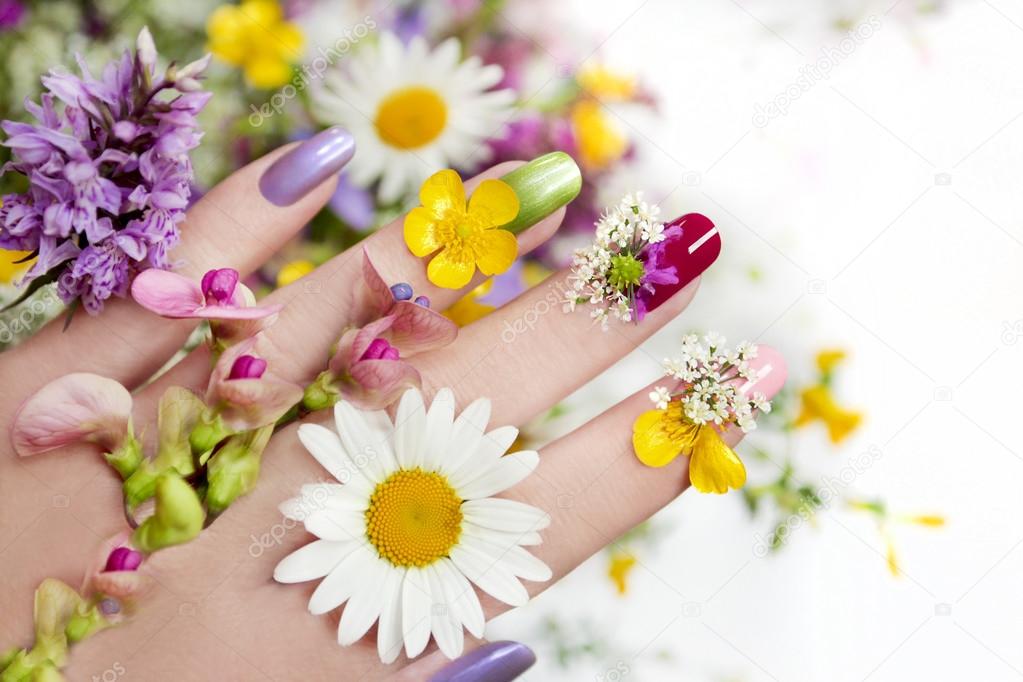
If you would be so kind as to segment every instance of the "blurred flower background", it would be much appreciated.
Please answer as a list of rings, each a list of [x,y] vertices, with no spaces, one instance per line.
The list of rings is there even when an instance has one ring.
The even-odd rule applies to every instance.
[[[669,218],[696,210],[712,218],[723,231],[724,254],[684,316],[523,432],[529,447],[549,442],[654,379],[683,333],[712,329],[779,347],[789,360],[791,382],[757,432],[738,448],[750,472],[745,490],[724,497],[687,495],[609,547],[529,606],[494,621],[487,636],[522,640],[537,649],[541,663],[525,679],[667,680],[1014,679],[1023,675],[1019,619],[1007,625],[1004,610],[1023,606],[1018,587],[1020,444],[1014,401],[999,398],[999,387],[1020,369],[1021,205],[1011,196],[1023,162],[1018,146],[1023,95],[1014,66],[1022,56],[1023,7],[1004,0],[794,0],[542,2],[538,0],[243,0],[235,4],[198,0],[0,0],[0,119],[26,120],[23,98],[39,96],[41,75],[54,66],[73,67],[75,52],[95,67],[116,57],[147,24],[163,54],[189,61],[209,50],[215,56],[204,85],[214,95],[198,117],[206,136],[193,154],[197,197],[243,164],[278,146],[340,122],[355,132],[360,149],[328,206],[248,284],[260,294],[295,280],[417,203],[415,191],[422,179],[447,165],[467,176],[493,163],[563,149],[580,162],[585,182],[556,239],[446,312],[460,325],[476,320],[570,261],[574,249],[587,243],[602,208],[638,188]],[[61,310],[53,291],[41,290],[23,306],[0,315],[0,349],[26,336]],[[15,300],[26,253],[0,252],[0,302]],[[0,179],[0,193],[24,190],[9,173]]]

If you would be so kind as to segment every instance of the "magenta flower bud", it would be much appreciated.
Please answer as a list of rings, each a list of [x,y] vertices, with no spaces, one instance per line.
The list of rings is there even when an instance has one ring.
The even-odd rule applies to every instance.
[[[134,571],[138,569],[142,562],[142,554],[128,547],[120,546],[112,550],[108,557],[104,568],[104,572],[115,571]]]
[[[375,338],[369,345],[359,360],[377,360],[381,359],[390,360],[398,360],[400,357],[398,350],[391,345],[387,340],[380,338]]]
[[[201,283],[201,288],[207,302],[213,304],[229,304],[232,300],[239,278],[239,272],[230,268],[209,270],[203,277]]]
[[[266,371],[268,364],[266,360],[250,355],[242,355],[235,360],[232,366],[227,380],[261,378]]]

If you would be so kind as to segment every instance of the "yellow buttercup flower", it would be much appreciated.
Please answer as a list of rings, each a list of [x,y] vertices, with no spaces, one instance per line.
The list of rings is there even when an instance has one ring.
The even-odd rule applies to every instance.
[[[228,63],[243,68],[246,79],[253,87],[271,89],[285,84],[292,76],[292,64],[300,60],[305,38],[298,26],[285,20],[282,8],[277,0],[243,0],[239,5],[223,5],[214,10],[207,21],[208,49],[216,56]]]
[[[663,467],[680,455],[690,456],[689,476],[693,485],[698,491],[723,494],[731,488],[740,489],[746,482],[746,471],[742,462],[732,449],[724,442],[715,428],[710,424],[697,425],[685,417],[681,401],[672,400],[665,409],[652,410],[644,413],[634,422],[633,445],[637,456],[646,466]]]
[[[821,385],[815,385],[803,390],[801,394],[801,410],[794,423],[795,427],[801,427],[818,420],[824,423],[828,431],[830,439],[833,443],[838,444],[847,438],[858,427],[862,420],[862,414],[842,408],[837,404],[828,387]]]
[[[581,159],[584,165],[597,170],[604,169],[623,157],[628,148],[628,141],[608,118],[597,101],[587,98],[576,103],[571,111],[570,119]]]
[[[637,562],[636,558],[629,553],[621,550],[614,550],[611,555],[608,568],[608,577],[611,579],[620,595],[626,594],[628,585],[627,584],[628,577]]]
[[[285,264],[278,272],[276,279],[276,284],[277,288],[282,288],[300,279],[314,270],[315,266],[311,261],[305,260],[296,260]]]
[[[610,70],[605,66],[599,65],[583,68],[577,76],[577,81],[582,88],[594,96],[604,100],[627,100],[633,98],[636,92],[636,79],[632,76],[617,73]]]
[[[508,271],[517,256],[517,241],[512,232],[498,228],[509,223],[518,215],[520,204],[515,191],[504,181],[493,179],[483,180],[467,202],[461,177],[453,170],[443,170],[426,179],[420,190],[421,206],[411,210],[404,221],[404,239],[410,251],[419,258],[438,252],[429,263],[427,270],[428,280],[442,288],[459,289],[470,282],[477,268],[487,276]]]
[[[17,277],[31,266],[31,262],[18,262],[30,255],[30,252],[24,251],[16,251],[0,249],[0,284],[10,284]]]
[[[489,279],[474,289],[446,310],[443,314],[454,322],[460,327],[464,327],[486,316],[495,310],[494,306],[479,302],[479,299],[486,295],[492,287],[493,280]]]
[[[827,374],[831,373],[837,365],[844,361],[847,356],[846,352],[840,349],[827,349],[819,352],[816,357],[818,367],[822,373]]]

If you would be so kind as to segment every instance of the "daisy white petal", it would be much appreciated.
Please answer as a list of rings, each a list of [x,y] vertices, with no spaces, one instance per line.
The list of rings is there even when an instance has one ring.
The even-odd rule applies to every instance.
[[[450,559],[444,558],[433,565],[441,575],[449,589],[446,593],[450,597],[449,605],[458,619],[470,634],[477,638],[483,637],[485,626],[485,618],[478,596],[466,577],[458,570]]]
[[[304,424],[298,428],[298,438],[314,458],[336,479],[346,485],[352,485],[367,491],[371,489],[371,483],[355,465],[349,457],[336,434],[321,426],[313,424]]]
[[[403,647],[402,618],[402,586],[406,570],[388,566],[386,579],[381,589],[382,604],[377,633],[377,647],[380,660],[385,663],[390,663],[397,659]]]
[[[491,410],[491,402],[487,399],[478,399],[470,404],[454,421],[451,434],[449,455],[440,463],[440,471],[449,476],[458,469],[475,454],[485,433]]]
[[[302,547],[290,554],[278,563],[274,571],[274,579],[282,583],[292,583],[305,582],[323,577],[336,567],[346,556],[358,546],[355,542],[334,542],[323,540],[317,540]]]
[[[365,532],[365,515],[355,512],[348,512],[329,509],[323,509],[311,513],[304,521],[305,529],[310,533],[325,540],[344,542],[361,540]]]
[[[485,592],[500,601],[513,606],[521,606],[527,603],[529,599],[528,592],[518,579],[500,563],[496,563],[485,554],[475,549],[471,549],[466,546],[460,546],[451,551],[451,558],[455,566],[470,580]]]
[[[456,490],[466,483],[480,476],[496,464],[512,445],[518,436],[519,430],[512,426],[503,426],[488,432],[481,440],[475,453],[471,456],[455,471],[449,475],[449,480]]]
[[[464,499],[469,500],[492,496],[515,485],[532,473],[535,469],[539,462],[539,454],[534,451],[521,451],[501,457],[500,461],[481,476],[459,488],[457,493]]]
[[[378,558],[372,565],[366,578],[354,593],[345,606],[338,627],[338,643],[342,645],[349,645],[360,639],[376,621],[379,616],[383,604],[379,597],[380,589],[388,576],[388,571],[391,567]]]
[[[549,526],[551,521],[549,514],[535,507],[516,501],[498,498],[485,498],[465,502],[461,507],[466,520],[482,527],[509,532],[524,532],[541,530]]]
[[[366,545],[359,545],[344,558],[325,578],[317,587],[310,599],[308,606],[309,611],[315,615],[325,613],[339,606],[350,598],[354,590],[366,580],[367,576],[371,573],[375,558],[375,553]]]
[[[461,623],[457,620],[449,604],[455,598],[453,593],[449,596],[448,591],[445,587],[445,581],[437,569],[435,563],[424,569],[433,599],[433,605],[431,611],[431,630],[434,638],[442,652],[450,659],[457,658],[462,652],[464,644],[464,637]]]
[[[402,588],[402,627],[405,643],[406,655],[410,658],[417,656],[424,650],[429,640],[431,631],[431,616],[433,600],[430,591],[429,584],[424,571],[418,567],[407,570]]]
[[[448,453],[448,447],[453,426],[455,407],[454,396],[450,389],[443,388],[435,396],[427,414],[425,437],[425,451],[422,466],[425,471],[436,471],[442,458]]]
[[[418,390],[408,390],[402,397],[395,417],[395,452],[398,464],[404,468],[410,469],[419,466],[423,460],[424,441],[422,435],[425,429],[426,413],[421,394]]]

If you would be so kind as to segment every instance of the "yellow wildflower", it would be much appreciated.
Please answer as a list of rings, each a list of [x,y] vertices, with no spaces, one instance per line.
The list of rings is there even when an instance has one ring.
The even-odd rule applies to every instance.
[[[597,170],[604,169],[623,157],[628,148],[628,141],[608,118],[599,103],[595,99],[587,98],[575,104],[571,111],[571,124],[578,148],[580,158],[584,165]]]
[[[648,411],[641,415],[634,424],[633,445],[638,458],[647,466],[660,467],[667,465],[681,454],[690,457],[689,475],[692,485],[702,492],[725,493],[730,488],[740,489],[746,482],[746,470],[738,456],[723,440],[715,428],[710,424],[697,425],[685,418],[681,401],[674,400],[669,402],[667,408]]]
[[[492,286],[493,280],[489,279],[463,297],[443,313],[447,317],[453,321],[460,327],[464,327],[484,317],[494,311],[495,307],[478,301],[489,292]]]
[[[305,260],[296,260],[288,263],[281,267],[277,275],[276,282],[277,288],[282,288],[300,279],[314,270],[315,266],[311,261]]]
[[[946,521],[943,516],[932,514],[926,514],[922,515],[914,515],[903,517],[905,522],[928,527],[942,527],[945,525]]]
[[[517,255],[517,240],[509,230],[496,229],[511,222],[518,215],[520,203],[515,191],[504,181],[493,179],[483,180],[466,203],[465,189],[459,176],[454,170],[443,170],[426,179],[420,190],[421,205],[409,212],[404,223],[404,237],[409,250],[418,257],[424,257],[439,251],[431,260],[427,269],[428,280],[442,288],[459,289],[470,282],[477,268],[487,276],[503,273],[511,267]]]
[[[827,349],[819,352],[816,357],[818,367],[822,373],[827,374],[831,373],[837,365],[844,361],[847,356],[846,352],[840,349]]]
[[[604,100],[629,100],[636,94],[636,79],[632,76],[616,73],[601,64],[582,69],[577,76],[577,81],[582,88],[594,96]]]
[[[616,549],[612,551],[608,568],[608,575],[614,584],[619,594],[624,595],[627,591],[627,580],[629,575],[637,562],[636,558],[628,552]]]
[[[277,0],[244,0],[238,5],[220,5],[210,16],[207,22],[208,50],[227,63],[243,68],[246,79],[252,86],[265,89],[275,88],[285,84],[292,76],[292,64],[300,60],[305,38],[298,26],[285,20],[281,6]]]
[[[838,444],[848,437],[858,427],[862,420],[862,414],[842,408],[837,404],[828,388],[823,385],[815,385],[803,390],[801,394],[801,410],[794,423],[795,427],[801,427],[818,420],[822,421],[828,429],[829,437],[833,443]]]
[[[11,284],[13,280],[32,265],[30,261],[21,263],[18,262],[30,255],[30,252],[24,251],[17,251],[0,249],[0,284]]]

